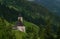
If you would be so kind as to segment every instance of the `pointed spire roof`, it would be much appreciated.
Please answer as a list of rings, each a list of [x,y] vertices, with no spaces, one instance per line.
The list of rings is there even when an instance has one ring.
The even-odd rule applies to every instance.
[[[19,12],[18,17],[22,17],[21,12],[20,14]]]

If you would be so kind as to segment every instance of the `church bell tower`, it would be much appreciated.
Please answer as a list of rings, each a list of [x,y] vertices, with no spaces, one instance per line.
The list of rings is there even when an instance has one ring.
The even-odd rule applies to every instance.
[[[23,18],[21,14],[19,14],[18,17],[18,21],[19,21],[23,22]]]
[[[25,27],[23,23],[23,18],[21,14],[19,14],[18,17],[17,29],[22,32],[25,32]]]
[[[25,32],[25,27],[23,23],[23,18],[20,13],[18,16],[18,21],[17,21],[15,26],[12,28],[20,31],[22,32]]]

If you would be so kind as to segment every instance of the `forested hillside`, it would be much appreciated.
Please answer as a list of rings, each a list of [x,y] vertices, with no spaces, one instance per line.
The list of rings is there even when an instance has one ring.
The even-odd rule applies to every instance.
[[[45,6],[35,4],[35,3],[30,2],[23,0],[0,0],[0,27],[1,31],[0,35],[1,33],[0,38],[3,39],[60,39],[60,17],[53,15],[51,11],[50,13],[49,9],[48,11],[47,8],[43,7]],[[21,13],[24,19],[24,22],[23,22],[26,27],[26,33],[20,32],[16,30],[13,30],[11,29],[13,25],[14,26],[17,20],[18,14]]]
[[[34,1],[38,4],[42,3],[41,4],[46,7],[52,12],[54,13],[52,14],[55,14],[59,16],[60,16],[60,7],[59,3],[60,5],[60,0],[36,0]]]

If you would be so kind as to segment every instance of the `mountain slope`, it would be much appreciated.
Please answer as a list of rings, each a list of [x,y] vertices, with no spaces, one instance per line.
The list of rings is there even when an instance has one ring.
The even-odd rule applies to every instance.
[[[14,23],[12,22],[12,23],[10,23],[4,19],[0,18],[0,39],[6,39],[7,38],[7,39],[30,39],[30,38],[32,39],[33,38],[37,39],[38,38],[37,36],[38,36],[38,33],[39,31],[38,30],[39,30],[39,27],[36,25],[32,23],[26,21],[24,21],[24,24],[26,28],[26,33],[23,32],[21,32],[17,30],[13,30],[11,29],[13,25],[14,26],[15,25],[15,22]],[[30,35],[28,36],[28,34],[33,34],[33,35]],[[27,24],[29,24],[27,25]],[[5,36],[3,37],[3,36]],[[36,36],[35,36],[36,35]],[[34,36],[34,37],[33,37]],[[28,37],[28,38],[27,37]],[[32,37],[32,38],[31,38]]]
[[[9,23],[15,23],[17,21],[18,14],[21,13],[25,21],[25,25],[28,26],[28,29],[27,29],[27,37],[26,37],[27,39],[29,38],[29,39],[37,39],[35,38],[36,36],[39,37],[39,38],[44,39],[45,37],[47,39],[51,38],[51,39],[56,37],[54,37],[54,34],[57,37],[57,29],[60,26],[60,18],[59,17],[52,14],[52,12],[49,11],[49,10],[43,7],[42,5],[37,5],[38,4],[32,3],[32,2],[22,1],[22,0],[15,0],[13,1],[13,0],[7,0],[7,1],[4,1],[1,3],[0,10],[1,13],[0,13],[0,17],[1,17],[7,20]],[[39,31],[38,36],[37,36],[37,31]],[[38,27],[36,25],[38,25]],[[38,27],[40,28],[38,29]],[[35,28],[37,29],[35,30]],[[32,37],[30,37],[31,35]],[[27,22],[27,21],[29,21]],[[31,24],[31,23],[33,23]],[[31,30],[31,29],[33,29]],[[3,12],[4,11],[4,12]],[[2,14],[3,14],[3,15]],[[35,25],[34,25],[35,24]],[[29,25],[29,26],[28,25]],[[36,27],[37,27],[37,28]]]
[[[6,7],[9,7],[9,9],[16,10],[16,13],[14,11],[15,15],[18,13],[21,13],[26,21],[26,20],[30,22],[31,22],[37,25],[39,25],[39,26],[42,25],[45,26],[48,25],[48,23],[50,23],[50,25],[52,25],[52,26],[55,25],[56,26],[59,25],[60,22],[60,17],[53,15],[49,10],[43,7],[42,5],[38,5],[34,3],[28,2],[27,1],[23,1],[23,0],[17,0],[13,2],[13,0],[10,0],[10,1],[5,1],[3,2],[2,6],[5,5]],[[11,12],[12,14],[13,12]],[[7,13],[6,14],[7,14]],[[51,23],[50,22],[51,22]]]
[[[26,33],[21,32],[17,30],[13,30],[11,29],[13,25],[14,26],[17,20],[18,15],[17,17],[18,14],[17,11],[16,11],[13,9],[9,9],[8,7],[4,6],[0,6],[0,31],[1,29],[0,33],[1,31],[0,35],[0,39],[34,39],[34,38],[37,39],[38,38],[39,28],[38,26],[32,23],[25,20],[24,20],[23,24],[25,25],[26,29]],[[31,34],[32,34],[32,35],[31,36]],[[35,35],[36,35],[36,36],[35,37]],[[3,38],[3,36],[4,36],[4,37]],[[29,38],[27,38],[27,37],[28,37]]]
[[[49,11],[45,8],[43,6],[32,3],[24,1],[20,0],[22,1],[16,1],[14,4],[13,0],[10,4],[10,1],[7,1],[7,3],[4,3],[7,7],[12,8],[19,12],[21,12],[21,13],[25,19],[29,21],[32,20],[32,21],[30,21],[35,23],[36,24],[35,22],[33,21],[35,20],[41,20],[40,18],[44,19],[43,20],[43,22],[45,20],[49,20],[47,19],[52,20],[53,18],[53,20],[52,24],[54,22],[55,23],[59,22],[60,18],[59,20],[60,17],[58,17],[54,15]],[[39,21],[37,21],[38,23],[36,23],[39,24],[39,23],[40,22],[42,22],[40,21],[38,22]],[[42,23],[46,24],[44,22]],[[9,3],[8,4],[8,2],[9,2]],[[18,3],[17,4],[17,2],[18,2]],[[30,18],[29,19],[29,17],[30,17]]]
[[[41,4],[47,8],[52,12],[57,15],[60,15],[60,4],[59,6],[60,2],[59,0],[39,0],[41,1],[37,0],[34,2],[38,2],[36,3]]]

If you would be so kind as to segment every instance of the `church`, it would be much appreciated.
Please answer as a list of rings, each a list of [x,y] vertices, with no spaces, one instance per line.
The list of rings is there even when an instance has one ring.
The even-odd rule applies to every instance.
[[[23,23],[23,16],[22,18],[21,14],[18,15],[18,20],[13,28],[14,29],[18,30],[22,32],[25,32],[25,27]]]

